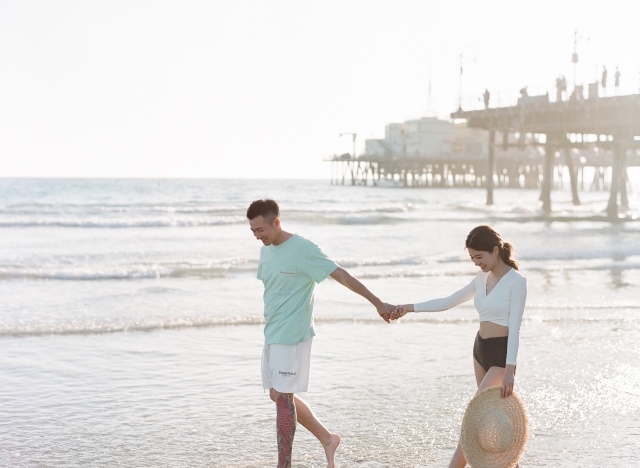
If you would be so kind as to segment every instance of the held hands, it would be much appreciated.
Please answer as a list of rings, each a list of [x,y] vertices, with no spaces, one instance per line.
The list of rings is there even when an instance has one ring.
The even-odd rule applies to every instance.
[[[391,316],[391,320],[396,320],[404,316],[408,311],[402,305],[398,305],[392,313]]]
[[[388,303],[381,302],[376,308],[380,316],[388,323],[392,320],[396,320],[404,316],[408,312],[414,311],[411,305],[401,305],[395,306]]]
[[[376,307],[378,313],[381,317],[384,320],[388,323],[390,323],[391,315],[396,307],[388,303],[382,302]]]

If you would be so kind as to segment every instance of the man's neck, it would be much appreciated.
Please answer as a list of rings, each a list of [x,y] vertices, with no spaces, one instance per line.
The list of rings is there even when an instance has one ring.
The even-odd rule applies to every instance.
[[[280,245],[285,242],[293,236],[293,234],[283,230],[282,229],[276,238],[273,242],[273,245],[277,245],[276,246]]]

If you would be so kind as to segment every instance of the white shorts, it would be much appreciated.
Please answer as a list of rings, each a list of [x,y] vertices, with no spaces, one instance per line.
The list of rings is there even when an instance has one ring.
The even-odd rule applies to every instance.
[[[272,388],[281,393],[295,393],[306,392],[308,388],[310,368],[310,362],[311,350],[313,338],[310,338],[295,345],[275,344],[265,344],[262,359],[262,380],[264,389],[268,389]]]

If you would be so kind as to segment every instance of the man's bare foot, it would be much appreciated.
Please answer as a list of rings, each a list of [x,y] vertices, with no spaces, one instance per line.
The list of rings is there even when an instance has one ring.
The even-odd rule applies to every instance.
[[[327,460],[327,468],[335,468],[335,454],[339,445],[341,440],[339,435],[335,434],[331,434],[331,441],[328,445],[323,445]]]

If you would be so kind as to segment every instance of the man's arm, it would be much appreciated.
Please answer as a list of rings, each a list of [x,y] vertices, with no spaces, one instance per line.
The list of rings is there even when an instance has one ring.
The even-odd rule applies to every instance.
[[[335,280],[352,291],[362,296],[375,306],[380,316],[388,323],[390,322],[390,315],[395,310],[395,306],[383,302],[369,290],[358,280],[341,267],[338,267],[330,276]]]

